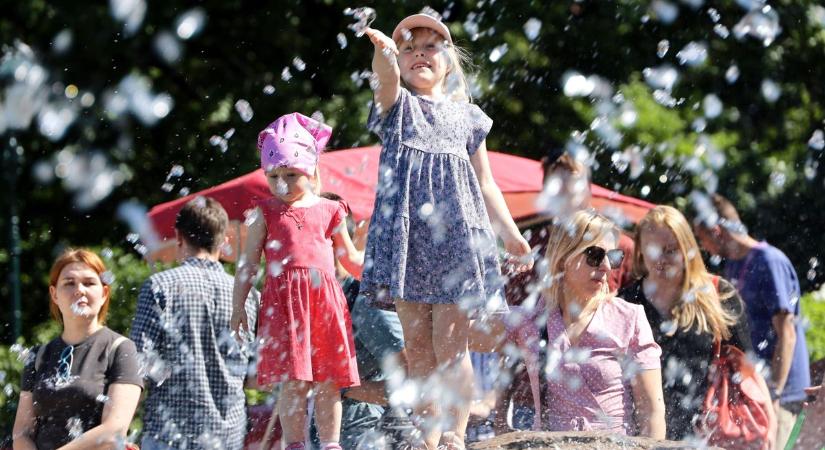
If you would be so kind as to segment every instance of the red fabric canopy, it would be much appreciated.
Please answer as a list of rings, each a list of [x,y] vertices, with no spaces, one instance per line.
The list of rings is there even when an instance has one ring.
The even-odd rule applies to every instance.
[[[322,190],[335,192],[340,195],[349,203],[355,220],[359,221],[369,218],[372,212],[378,173],[379,145],[344,150],[332,151],[323,154],[320,161]],[[174,222],[177,213],[184,204],[196,196],[209,196],[220,202],[226,210],[231,220],[244,221],[244,212],[252,208],[256,200],[269,197],[270,193],[262,170],[258,169],[250,173],[205,190],[153,207],[149,213],[150,220],[159,237],[165,239],[174,237]],[[542,170],[540,162],[521,157],[490,151],[488,155],[494,179],[503,193],[512,216],[517,220],[536,214],[535,199],[542,187]],[[594,184],[592,190],[592,205],[600,210],[620,213],[633,222],[638,221],[653,205],[648,202],[622,195]]]

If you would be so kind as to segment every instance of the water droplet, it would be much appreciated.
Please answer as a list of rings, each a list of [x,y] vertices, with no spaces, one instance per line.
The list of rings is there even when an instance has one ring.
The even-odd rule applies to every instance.
[[[216,135],[212,135],[209,140],[210,145],[217,147],[224,153],[228,150],[228,142],[224,137]]]
[[[777,101],[781,95],[781,91],[779,85],[771,79],[764,79],[761,84],[761,92],[763,97],[767,102],[772,103]]]
[[[500,45],[493,48],[489,55],[489,60],[494,63],[499,61],[508,51],[508,44],[504,43]]]
[[[55,36],[52,42],[52,47],[53,51],[57,54],[62,54],[66,52],[71,48],[73,41],[73,32],[69,29],[63,29]]]
[[[721,14],[714,8],[709,8],[707,12],[713,23],[717,23],[719,22],[721,18]]]
[[[237,111],[241,118],[245,122],[249,122],[253,117],[255,115],[249,102],[243,99],[237,100],[234,106],[236,111]]]
[[[346,48],[348,44],[346,36],[342,33],[338,33],[336,37],[339,45],[341,49],[342,49]]]
[[[668,1],[662,0],[654,0],[650,6],[654,16],[658,21],[664,24],[670,24],[675,21],[679,14],[678,6]]]
[[[542,23],[539,19],[533,18],[529,18],[525,23],[523,27],[525,35],[530,41],[534,41],[539,35],[542,27]]]
[[[689,67],[695,67],[704,63],[707,59],[708,54],[707,51],[707,45],[700,42],[690,42],[677,53],[677,57],[681,65],[686,65]]]
[[[733,31],[735,37],[740,40],[747,36],[752,37],[761,41],[765,47],[770,46],[781,32],[781,28],[778,15],[774,9],[767,5],[763,7],[751,10],[734,26]]]
[[[306,67],[306,63],[299,57],[295,57],[292,61],[293,66],[300,72],[304,71]]]
[[[679,78],[679,73],[673,66],[665,64],[651,69],[650,67],[643,69],[643,75],[647,84],[656,89],[662,89],[670,91],[678,80]]]
[[[155,51],[161,59],[170,64],[179,60],[182,55],[182,46],[176,37],[171,33],[167,31],[161,31],[154,36],[153,44]]]
[[[593,92],[594,86],[591,80],[579,73],[574,71],[568,71],[563,76],[562,81],[564,94],[569,97],[589,96]]]
[[[651,189],[650,186],[646,185],[645,185],[641,188],[640,192],[641,196],[646,197],[650,194]]]
[[[285,67],[282,71],[281,76],[282,80],[288,82],[292,77],[292,75],[288,67]]]
[[[270,84],[269,84],[265,86],[264,85],[263,92],[266,95],[271,95],[275,93],[275,87]]]
[[[668,52],[670,47],[670,44],[668,40],[664,39],[660,41],[659,41],[657,45],[657,55],[659,58],[663,58]]]
[[[729,29],[725,26],[721,24],[716,24],[713,29],[716,34],[722,38],[725,39],[729,37],[730,33]]]
[[[740,73],[738,66],[734,64],[734,65],[729,66],[725,73],[725,78],[728,84],[733,84],[738,80]]]
[[[702,104],[705,117],[709,119],[713,119],[717,117],[722,113],[723,109],[723,105],[719,97],[714,94],[707,94],[703,100]]]
[[[139,29],[144,20],[147,8],[145,0],[110,0],[110,5],[111,13],[114,19],[124,24],[124,36],[130,36],[136,33]]]
[[[821,151],[825,146],[825,133],[820,129],[816,129],[812,135],[809,139],[807,144],[811,148],[815,150]]]
[[[367,7],[360,7],[358,8],[347,8],[344,10],[344,14],[353,17],[356,21],[355,23],[348,25],[348,28],[354,31],[356,36],[359,37],[363,36],[366,30],[375,19],[376,17],[376,12],[373,8]]]
[[[187,40],[198,34],[202,29],[206,22],[207,16],[205,12],[202,8],[193,8],[183,13],[176,19],[175,30],[177,35],[180,39]]]
[[[115,282],[116,278],[114,274],[110,271],[104,271],[100,276],[102,282],[106,285],[111,285]]]

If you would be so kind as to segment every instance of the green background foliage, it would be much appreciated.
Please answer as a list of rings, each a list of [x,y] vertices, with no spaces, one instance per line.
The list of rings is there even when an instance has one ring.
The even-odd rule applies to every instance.
[[[148,207],[177,198],[182,187],[195,192],[256,169],[256,134],[278,115],[298,110],[308,114],[319,110],[335,130],[330,148],[347,148],[377,142],[364,127],[372,92],[359,74],[369,68],[373,48],[346,28],[353,21],[342,13],[346,7],[373,6],[379,14],[374,26],[389,33],[400,18],[420,10],[427,2],[367,1],[359,4],[338,0],[257,2],[222,0],[149,2],[145,19],[137,34],[128,37],[111,17],[109,3],[32,0],[5,4],[0,22],[0,42],[7,47],[19,39],[33,48],[57,89],[70,83],[96,94],[97,102],[83,112],[64,138],[54,143],[39,135],[34,126],[15,133],[21,159],[14,196],[6,181],[0,195],[0,272],[9,274],[8,211],[13,203],[20,209],[24,343],[36,344],[57,333],[48,318],[47,273],[54,256],[67,246],[90,246],[113,251],[107,263],[117,277],[109,325],[118,332],[127,333],[139,284],[151,272],[125,238],[130,229],[114,217],[118,204],[134,199]],[[823,125],[825,27],[816,14],[819,1],[810,0],[777,0],[770,3],[779,15],[783,32],[767,47],[753,38],[720,37],[715,31],[709,8],[717,10],[721,24],[731,30],[745,12],[734,0],[718,0],[695,8],[674,0],[680,16],[671,24],[661,23],[644,0],[484,1],[432,1],[428,5],[443,13],[455,40],[473,55],[476,102],[496,121],[487,143],[491,149],[538,159],[550,149],[565,145],[576,131],[595,156],[594,182],[621,192],[684,208],[690,191],[710,189],[708,172],[688,169],[697,161],[718,179],[718,191],[734,201],[753,235],[766,239],[787,253],[797,268],[805,292],[817,288],[825,275],[819,261],[825,247],[820,231],[825,220],[821,152],[807,147],[808,138]],[[125,182],[91,210],[81,210],[58,180],[46,184],[33,177],[35,164],[51,161],[60,150],[98,150],[126,176]],[[131,73],[148,77],[154,92],[168,92],[175,100],[171,113],[152,128],[144,126],[130,116],[114,117],[104,108],[103,93]],[[601,105],[591,97],[565,97],[561,78],[570,70],[603,78],[638,114],[633,125],[613,124],[620,133],[619,143],[608,143],[595,132]],[[209,17],[204,32],[183,43],[184,55],[175,63],[164,62],[154,50],[153,41],[158,32],[172,29],[176,16],[197,5]],[[672,95],[680,103],[673,108],[661,105],[644,81],[643,69],[669,63],[681,71]],[[680,66],[675,54],[689,42],[705,42],[709,55],[705,64],[689,68]],[[724,105],[724,112],[698,133],[695,124],[707,94],[715,94]],[[20,364],[5,346],[0,351],[1,385],[16,387]],[[637,177],[613,162],[620,153],[637,147],[645,168]],[[822,324],[822,303],[805,296],[803,307],[810,323]],[[62,55],[51,50],[55,36],[65,29],[73,33],[73,46]],[[763,99],[759,86],[768,77],[781,87],[781,96],[774,104]],[[809,327],[808,337],[814,357],[823,357],[822,325]],[[180,164],[186,172],[170,193],[161,189],[171,166]],[[10,307],[0,310],[0,338],[12,344]],[[209,137],[236,129],[225,154],[209,144]],[[256,115],[245,124],[232,107],[239,98],[250,102]],[[530,41],[522,28],[531,17],[542,22],[539,38]],[[13,392],[2,391],[2,422],[7,423]],[[725,70],[734,63],[742,73],[734,84],[725,81]],[[0,300],[10,305],[10,283],[0,283]],[[667,39],[671,49],[663,59],[656,55],[658,42]],[[9,181],[12,169],[3,157],[3,179]],[[0,142],[4,152],[12,151],[6,134]],[[292,62],[298,56],[307,66],[300,72]],[[495,48],[504,55],[494,62],[489,57]],[[337,34],[344,33],[348,46],[340,47]],[[274,86],[274,94],[263,93],[266,85]],[[285,68],[293,77],[281,78]]]

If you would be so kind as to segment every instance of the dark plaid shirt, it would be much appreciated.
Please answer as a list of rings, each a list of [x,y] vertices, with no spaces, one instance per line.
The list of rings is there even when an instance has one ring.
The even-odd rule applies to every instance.
[[[188,257],[179,267],[152,275],[141,287],[131,336],[143,358],[143,368],[149,387],[145,403],[143,434],[174,448],[197,449],[241,449],[246,429],[245,399],[243,386],[251,358],[248,348],[239,346],[229,331],[232,308],[233,277],[225,272],[223,266],[218,262]],[[258,293],[252,289],[246,304],[250,330],[254,330],[259,303]]]

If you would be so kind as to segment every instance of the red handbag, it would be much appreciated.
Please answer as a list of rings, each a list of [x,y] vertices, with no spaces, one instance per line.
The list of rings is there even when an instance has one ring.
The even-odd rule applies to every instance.
[[[703,403],[703,413],[697,426],[699,433],[707,439],[708,445],[718,446],[728,450],[741,449],[769,449],[771,440],[769,435],[772,431],[771,423],[773,407],[765,381],[741,350],[731,345],[724,345],[717,339],[714,343],[714,357],[708,376],[709,387]]]

